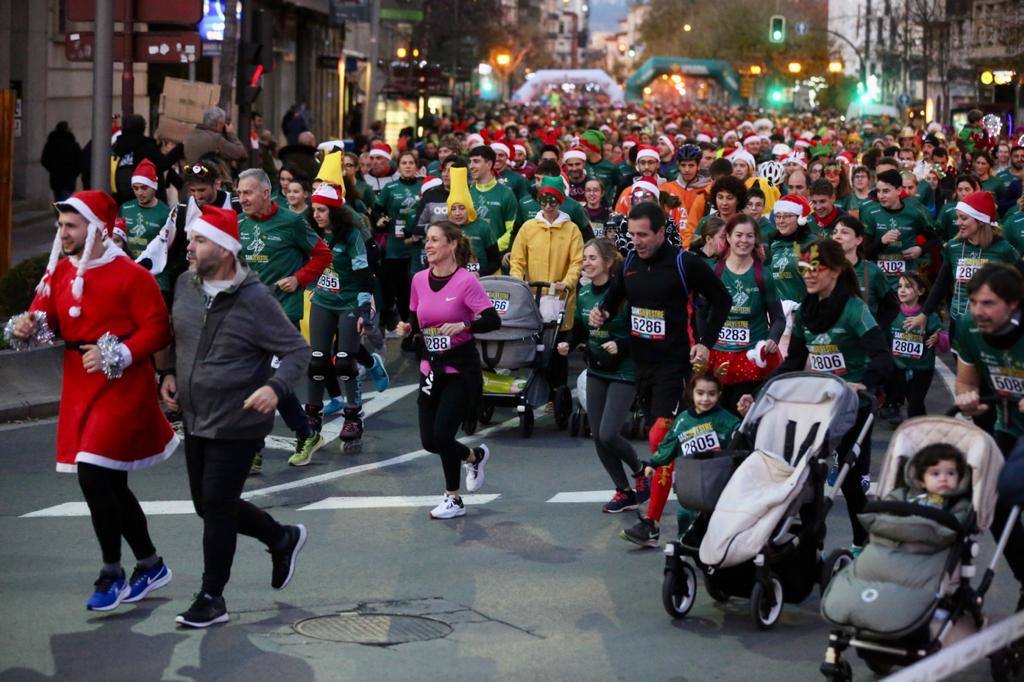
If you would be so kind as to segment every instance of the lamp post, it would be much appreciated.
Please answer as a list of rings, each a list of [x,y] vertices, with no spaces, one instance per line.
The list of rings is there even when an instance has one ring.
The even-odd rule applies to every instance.
[[[579,15],[574,11],[563,11],[563,15],[568,15],[572,17],[571,59],[571,68],[575,69],[578,68],[578,61]]]

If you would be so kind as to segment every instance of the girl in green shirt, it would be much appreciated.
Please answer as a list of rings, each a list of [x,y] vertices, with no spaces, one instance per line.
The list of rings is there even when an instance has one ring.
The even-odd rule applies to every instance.
[[[868,305],[869,311],[883,329],[887,329],[890,322],[898,313],[899,302],[895,291],[882,271],[874,262],[863,258],[864,225],[852,216],[841,216],[832,230],[832,239],[839,243],[858,278],[862,298]]]
[[[897,424],[902,420],[899,412],[904,402],[908,404],[907,417],[926,415],[924,401],[934,376],[935,366],[935,349],[942,326],[937,314],[927,316],[925,328],[912,327],[904,330],[904,321],[920,312],[920,300],[927,288],[922,277],[915,273],[906,273],[900,276],[897,293],[900,301],[900,312],[890,325],[890,350],[897,370],[893,375],[894,380],[888,386],[893,392],[891,399],[896,411],[889,423]]]

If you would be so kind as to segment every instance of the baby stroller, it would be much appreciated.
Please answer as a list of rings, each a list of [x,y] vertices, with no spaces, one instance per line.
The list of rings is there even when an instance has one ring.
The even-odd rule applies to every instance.
[[[749,598],[752,618],[760,629],[770,629],[779,620],[784,603],[801,603],[815,587],[827,583],[835,565],[851,558],[847,550],[837,550],[824,559],[821,553],[825,535],[825,521],[836,494],[857,455],[874,417],[869,416],[850,452],[843,456],[835,485],[826,494],[826,478],[834,450],[855,422],[859,395],[835,375],[812,372],[791,372],[765,383],[728,449],[677,459],[675,491],[680,504],[698,515],[678,542],[667,543],[662,593],[665,610],[674,618],[686,617],[696,598],[696,567],[703,571],[705,588],[713,599],[723,602],[734,596]]]
[[[586,408],[586,400],[587,370],[585,369],[579,374],[576,384],[577,388],[576,401],[569,423],[569,434],[573,437],[580,435],[587,439],[592,435]],[[637,439],[645,436],[644,422],[645,414],[641,404],[639,396],[633,399],[629,414],[623,424],[621,433],[625,438]]]
[[[996,483],[1003,464],[1002,454],[990,436],[969,422],[947,417],[929,416],[910,419],[899,426],[889,445],[878,485],[878,501],[869,502],[860,518],[870,535],[870,542],[857,559],[837,573],[824,594],[821,605],[822,616],[833,626],[821,671],[830,680],[852,680],[850,663],[842,658],[843,651],[852,646],[873,672],[884,675],[894,666],[912,663],[984,628],[983,599],[994,578],[994,568],[1016,522],[1016,511],[1011,515],[994,554],[977,588],[970,584],[977,571],[973,561],[978,551],[977,535],[991,525],[997,500]],[[905,501],[917,489],[919,476],[909,460],[924,446],[937,443],[951,444],[963,452],[969,469],[955,494],[961,496],[948,511]]]
[[[479,279],[503,323],[498,330],[475,336],[484,367],[485,386],[476,411],[470,414],[463,423],[464,433],[475,433],[478,424],[491,424],[496,407],[513,407],[518,414],[520,435],[525,439],[532,434],[534,426],[534,409],[546,405],[551,391],[545,373],[556,345],[556,337],[565,315],[566,291],[556,292],[549,282],[528,282],[506,276],[492,276]],[[567,426],[572,409],[571,391],[566,385],[554,390],[554,416],[557,426],[562,429]],[[526,371],[525,384],[516,381],[508,391],[488,390],[489,385],[502,384],[501,378]]]

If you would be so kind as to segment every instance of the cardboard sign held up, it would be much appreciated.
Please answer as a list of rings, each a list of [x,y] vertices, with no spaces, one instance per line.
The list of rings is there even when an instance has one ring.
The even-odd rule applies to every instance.
[[[160,98],[159,111],[161,118],[167,116],[178,121],[193,124],[198,124],[202,122],[203,113],[212,106],[217,105],[220,98],[220,85],[200,82],[192,82],[184,79],[166,78],[164,82],[164,89]]]

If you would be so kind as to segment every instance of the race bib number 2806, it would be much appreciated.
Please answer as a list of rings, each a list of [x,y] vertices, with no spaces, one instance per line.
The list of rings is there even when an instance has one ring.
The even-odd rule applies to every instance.
[[[664,340],[666,336],[665,310],[642,308],[633,306],[631,310],[631,336],[649,340]]]
[[[825,372],[835,374],[845,374],[847,370],[845,363],[845,358],[843,354],[836,345],[815,345],[809,347],[809,364],[811,370]]]

